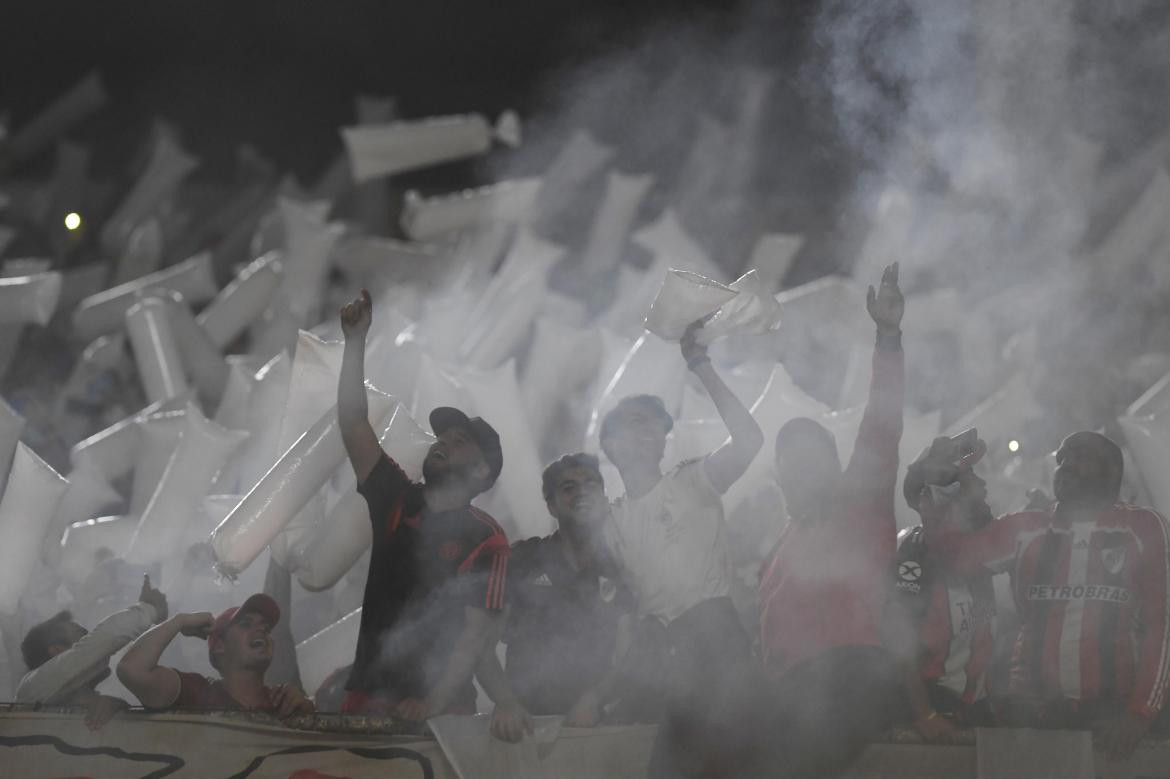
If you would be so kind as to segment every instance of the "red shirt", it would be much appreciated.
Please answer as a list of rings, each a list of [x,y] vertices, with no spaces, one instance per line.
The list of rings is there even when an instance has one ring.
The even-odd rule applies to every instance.
[[[887,579],[896,544],[894,499],[904,394],[904,360],[901,348],[875,348],[869,400],[861,422],[855,448],[829,512],[821,522],[805,524],[788,522],[771,557],[764,564],[760,584],[761,649],[766,672],[775,679],[795,664],[839,646],[882,646],[879,627],[887,590]]]
[[[1155,511],[1118,503],[1089,521],[1072,522],[1056,515],[1056,510],[1020,513],[1004,517],[975,534],[945,540],[959,572],[973,572],[980,568],[1011,572],[1015,604],[1022,622],[1013,657],[1012,689],[1015,693],[1048,699],[1094,700],[1119,697],[1128,701],[1129,710],[1151,717],[1163,707],[1170,682],[1170,530],[1165,519]]]
[[[180,679],[180,690],[178,696],[170,708],[184,709],[245,710],[276,714],[277,708],[269,704],[253,709],[248,709],[231,696],[222,679],[209,679],[199,674],[180,671],[176,671]],[[271,688],[264,687],[266,702],[270,699]]]

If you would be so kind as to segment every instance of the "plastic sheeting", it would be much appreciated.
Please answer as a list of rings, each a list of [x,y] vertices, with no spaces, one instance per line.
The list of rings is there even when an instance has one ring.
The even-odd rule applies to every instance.
[[[105,290],[82,300],[73,313],[73,333],[84,343],[100,336],[120,330],[123,326],[125,313],[144,295],[157,288],[179,292],[191,306],[213,299],[218,290],[214,277],[211,252],[202,252],[177,264],[152,274]]]
[[[530,219],[541,181],[538,177],[505,181],[482,187],[434,197],[423,197],[413,190],[407,193],[400,223],[405,233],[413,240],[422,241],[455,231],[470,229],[492,222],[513,223],[527,223]]]
[[[276,462],[214,531],[211,542],[217,558],[219,570],[229,576],[237,575],[251,564],[287,522],[291,520],[320,489],[344,461],[345,453],[334,408],[329,408]],[[370,423],[375,424],[388,413],[394,402],[392,397],[367,387]]]
[[[352,488],[346,492],[323,520],[314,526],[290,552],[287,565],[302,586],[311,591],[320,591],[331,587],[356,563],[372,543],[371,526],[366,500]],[[421,467],[427,451],[435,439],[412,419],[404,406],[398,404],[382,422],[379,438],[382,448],[404,471],[412,481],[421,478]]]
[[[482,154],[489,150],[494,138],[513,146],[519,144],[519,121],[513,113],[505,112],[494,130],[483,115],[473,114],[342,128],[341,134],[349,155],[354,178],[358,182]]]
[[[653,177],[649,175],[627,175],[611,171],[608,175],[602,202],[593,222],[581,258],[581,268],[588,275],[603,274],[619,264],[623,258],[625,242],[638,211],[653,182]]]
[[[43,326],[48,323],[56,309],[62,281],[60,273],[52,271],[30,275],[5,278],[0,278],[0,323],[10,327],[14,324],[35,323]]]
[[[722,305],[711,317],[697,335],[699,342],[710,344],[714,339],[730,335],[761,335],[776,329],[780,326],[780,306],[765,289],[759,276],[755,270],[750,270],[729,286],[736,293],[733,298]]]
[[[68,482],[21,442],[15,452],[6,490],[0,502],[0,538],[5,540],[0,546],[0,614],[14,614],[23,591],[39,560],[42,542],[51,525],[51,521],[68,486]]]
[[[127,311],[125,317],[127,330],[141,381],[147,398],[153,403],[185,393],[188,389],[185,373],[180,362],[179,351],[170,322],[168,302],[160,298],[150,297],[136,304]]]
[[[206,306],[196,319],[214,345],[221,349],[229,345],[254,321],[263,313],[279,284],[283,270],[280,252],[275,251],[266,253],[250,263]]]
[[[667,272],[657,295],[646,318],[646,329],[665,340],[679,341],[690,324],[716,312],[721,306],[736,297],[736,291],[721,283],[692,272],[671,268]]]
[[[170,459],[160,482],[143,513],[125,556],[129,562],[147,562],[164,561],[182,551],[180,545],[185,528],[199,509],[200,501],[208,492],[216,474],[230,455],[246,437],[246,432],[227,430],[206,419],[194,404],[188,404],[185,415],[185,424],[180,441]]]
[[[178,445],[186,425],[186,408],[141,416],[134,422],[138,430],[138,444],[129,503],[129,514],[140,517],[160,483],[171,457]]]

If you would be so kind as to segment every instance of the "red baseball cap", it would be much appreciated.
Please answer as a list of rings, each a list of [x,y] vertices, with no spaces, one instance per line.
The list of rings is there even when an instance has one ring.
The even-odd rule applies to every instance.
[[[208,643],[209,659],[213,667],[217,667],[212,650],[213,642],[220,639],[229,626],[235,622],[237,617],[247,613],[253,613],[258,614],[265,618],[274,626],[280,621],[280,610],[276,601],[265,593],[258,593],[251,596],[240,607],[230,607],[219,614],[215,619],[207,639]]]

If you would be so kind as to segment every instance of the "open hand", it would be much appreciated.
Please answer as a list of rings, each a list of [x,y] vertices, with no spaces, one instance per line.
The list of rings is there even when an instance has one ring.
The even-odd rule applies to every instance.
[[[84,720],[88,730],[95,731],[101,728],[117,714],[128,709],[130,704],[119,698],[103,695],[99,695],[88,705]]]
[[[274,710],[277,717],[283,719],[296,714],[311,714],[316,710],[313,702],[308,699],[303,691],[294,684],[282,684],[270,690],[270,703]]]
[[[879,288],[876,292],[873,286],[869,286],[867,293],[867,309],[879,332],[885,334],[892,334],[900,332],[900,324],[904,311],[904,299],[898,284],[899,264],[893,263],[884,269]]]
[[[1140,741],[1149,729],[1151,723],[1150,719],[1136,712],[1126,710],[1112,718],[1106,723],[1100,734],[1099,742],[1101,747],[1113,761],[1125,761],[1130,757]]]
[[[166,620],[168,616],[168,604],[165,594],[159,590],[152,587],[148,575],[144,575],[143,583],[138,600],[142,603],[151,605],[154,609],[156,614],[155,621],[156,625]]]
[[[396,705],[393,711],[394,716],[404,720],[415,722],[423,722],[431,715],[428,704],[424,699],[412,698],[407,698]]]
[[[565,722],[566,726],[588,728],[595,727],[601,719],[601,702],[597,695],[590,690],[581,695],[569,712]]]
[[[213,615],[207,612],[181,614],[176,616],[180,621],[180,633],[185,636],[201,638],[205,640],[209,638],[214,621]]]
[[[533,731],[533,725],[530,715],[518,701],[496,705],[492,714],[490,728],[492,735],[498,739],[510,743],[517,743],[521,741],[526,733],[530,735]]]
[[[358,298],[343,306],[340,310],[340,316],[343,334],[347,340],[353,337],[364,338],[368,332],[372,319],[372,300],[370,294],[366,289],[362,289]]]

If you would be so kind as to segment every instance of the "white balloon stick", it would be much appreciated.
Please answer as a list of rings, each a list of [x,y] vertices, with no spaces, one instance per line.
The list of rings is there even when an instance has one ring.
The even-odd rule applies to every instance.
[[[662,214],[658,220],[635,233],[632,238],[634,242],[651,252],[655,257],[664,259],[671,267],[696,273],[718,281],[725,279],[727,274],[713,262],[702,248],[687,232],[673,210],[668,208]]]
[[[69,483],[24,444],[19,443],[14,457],[7,487],[0,503],[0,538],[4,539],[0,547],[0,614],[14,614],[27,583],[40,558],[40,547]]]
[[[212,342],[221,350],[226,347],[263,313],[279,284],[282,272],[281,253],[275,251],[266,253],[250,263],[210,302],[196,318],[196,322],[205,330]]]
[[[400,222],[403,229],[412,240],[421,241],[456,231],[474,228],[491,222],[518,223],[529,223],[541,181],[538,177],[504,181],[491,185],[435,197],[422,197],[414,190],[407,192]]]
[[[5,325],[31,323],[46,325],[56,310],[62,282],[61,274],[55,270],[31,275],[6,278],[0,278],[0,323]]]
[[[337,669],[339,659],[350,656],[357,641],[361,619],[361,609],[359,608],[296,645],[297,664],[302,682],[306,689],[315,690]]]
[[[189,304],[194,305],[208,301],[215,296],[218,288],[215,282],[210,252],[202,252],[177,264],[146,276],[105,290],[82,300],[73,312],[73,330],[80,341],[87,342],[101,335],[118,331],[123,327],[125,313],[139,299],[157,288],[180,293]]]
[[[229,367],[219,349],[211,340],[207,333],[198,323],[188,307],[181,298],[175,299],[175,292],[163,299],[167,304],[171,331],[179,351],[180,360],[186,374],[195,386],[202,401],[207,408],[216,408],[220,402],[228,377]]]
[[[152,216],[132,228],[127,237],[119,258],[112,281],[114,285],[125,283],[157,271],[163,258],[164,244],[163,230],[158,218]]]
[[[762,285],[769,294],[775,294],[780,288],[784,278],[797,254],[804,245],[804,237],[800,235],[775,233],[768,233],[760,236],[754,247],[747,266],[757,269]]]
[[[120,555],[127,547],[137,526],[138,516],[111,515],[76,521],[67,528],[61,542],[61,559],[57,569],[70,589],[80,588],[96,566],[98,553],[103,549],[116,556]]]
[[[573,327],[543,316],[535,321],[533,342],[520,387],[521,397],[535,441],[545,441],[550,424],[559,404],[595,376],[601,359],[601,340],[596,330]]]
[[[26,424],[25,418],[16,411],[0,396],[0,495],[2,495],[7,481],[19,440],[23,434]]]
[[[218,566],[225,575],[236,576],[251,564],[287,522],[298,513],[345,460],[345,452],[337,422],[336,408],[331,408],[281,456],[268,472],[255,484],[241,502],[215,530],[211,537],[211,543],[219,562]],[[386,415],[395,402],[392,397],[368,387],[369,415],[372,425]]]
[[[255,385],[249,397],[248,425],[249,439],[240,453],[237,471],[238,485],[230,491],[245,491],[258,482],[280,455],[278,448],[282,410],[286,404],[291,372],[291,361],[286,353],[282,352],[265,364],[255,375]]]
[[[536,206],[538,222],[542,224],[547,221],[557,219],[568,213],[574,207],[587,180],[602,169],[614,156],[614,148],[597,142],[587,131],[577,130],[549,166],[544,174]]]
[[[619,264],[623,257],[626,240],[639,208],[653,182],[653,175],[627,175],[611,171],[607,177],[605,193],[592,225],[582,254],[581,265],[587,275],[603,274]]]
[[[340,243],[336,255],[335,264],[356,288],[364,287],[374,289],[399,281],[412,281],[446,259],[448,255],[434,245],[411,243],[378,237],[353,236]]]
[[[489,150],[494,138],[514,146],[519,143],[519,123],[513,114],[504,113],[494,130],[483,115],[472,114],[372,125],[362,125],[342,128],[341,133],[348,152],[355,181],[361,182],[373,178],[395,174],[482,154]]]
[[[245,361],[229,358],[228,362],[229,370],[222,397],[214,417],[216,422],[230,429],[247,429],[249,398],[256,382],[255,372]]]
[[[127,561],[141,563],[164,561],[185,551],[180,546],[186,526],[200,509],[201,502],[210,489],[215,475],[229,456],[248,435],[242,431],[230,431],[206,419],[194,404],[188,404],[183,432],[178,445],[171,457],[158,487],[144,511],[125,555]]]
[[[126,326],[141,381],[148,400],[154,402],[177,396],[187,391],[187,383],[168,315],[168,303],[159,298],[151,297],[138,302],[125,313]]]
[[[334,246],[343,233],[340,225],[326,222],[299,202],[286,198],[280,198],[279,209],[285,231],[286,251],[282,260],[283,272],[276,294],[279,303],[287,306],[300,326],[307,327],[317,324],[319,320],[322,291],[325,285],[329,259]]]
[[[103,227],[101,235],[101,244],[107,253],[115,254],[124,248],[131,232],[143,219],[156,210],[159,206],[199,164],[199,160],[183,151],[169,130],[158,130],[155,134],[154,143],[148,163],[129,193]]]
[[[16,160],[26,159],[45,148],[68,130],[71,126],[103,106],[108,99],[99,72],[91,71],[80,81],[43,110],[14,134],[7,145],[9,153]]]
[[[181,396],[160,402],[154,403],[74,445],[70,453],[70,463],[74,470],[89,470],[99,473],[111,483],[134,469],[136,453],[140,444],[140,429],[137,423],[140,419],[159,413],[185,407],[187,399]]]
[[[186,407],[177,410],[158,413],[138,418],[136,425],[139,432],[139,441],[132,479],[128,513],[139,518],[159,485],[172,455],[178,446],[186,424]]]
[[[101,473],[88,470],[73,470],[68,477],[69,484],[57,508],[43,542],[43,558],[46,563],[54,566],[58,563],[63,535],[74,523],[100,516],[103,511],[121,502],[121,496],[109,483]]]

